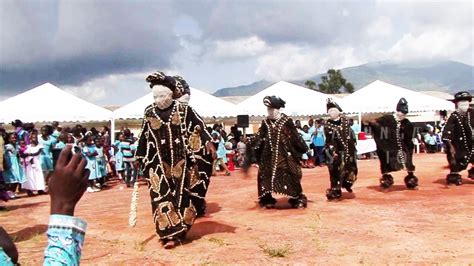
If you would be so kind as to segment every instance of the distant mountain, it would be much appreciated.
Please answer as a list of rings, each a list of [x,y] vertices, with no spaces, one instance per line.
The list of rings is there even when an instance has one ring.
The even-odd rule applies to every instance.
[[[234,96],[246,96],[255,94],[273,84],[275,82],[265,81],[267,80],[262,80],[248,85],[243,85],[235,87],[224,88],[217,91],[213,94],[213,95],[217,97]]]
[[[416,62],[410,62],[398,63],[385,61],[381,62],[369,63],[357,66],[341,69],[342,74],[347,80],[353,84],[356,90],[364,86],[377,79],[403,87],[418,91],[443,91],[453,94],[461,90],[466,90],[474,92],[474,67],[461,63],[452,61]],[[215,92],[214,95],[219,97],[226,96],[246,96],[255,94],[274,83],[266,80],[262,80],[248,85],[221,89]],[[317,83],[321,82],[321,77],[325,74],[318,74],[314,76],[304,80],[289,81],[295,84],[303,86],[306,80],[313,80]]]

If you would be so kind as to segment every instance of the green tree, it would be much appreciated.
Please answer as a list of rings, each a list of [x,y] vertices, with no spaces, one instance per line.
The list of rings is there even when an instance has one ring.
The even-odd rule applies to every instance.
[[[337,94],[341,93],[341,88],[343,88],[349,93],[353,93],[354,91],[354,86],[344,78],[340,70],[329,69],[327,72],[327,75],[321,77],[322,82],[318,84],[319,91],[324,93],[333,94]]]
[[[316,90],[316,86],[317,86],[316,82],[312,80],[307,80],[305,83],[305,84],[308,88],[312,90]]]

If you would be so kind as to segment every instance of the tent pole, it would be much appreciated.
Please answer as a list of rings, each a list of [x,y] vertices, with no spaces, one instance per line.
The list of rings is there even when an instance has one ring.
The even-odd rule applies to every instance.
[[[360,111],[358,114],[359,126],[362,127],[362,123],[361,119],[362,115]]]

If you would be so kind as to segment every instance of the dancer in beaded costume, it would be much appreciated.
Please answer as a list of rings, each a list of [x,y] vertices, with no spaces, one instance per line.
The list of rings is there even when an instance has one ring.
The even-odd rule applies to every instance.
[[[203,202],[195,199],[203,199],[207,188],[212,162],[206,159],[209,154],[215,155],[215,151],[210,141],[211,137],[206,130],[199,130],[205,128],[204,122],[191,106],[177,100],[182,97],[184,92],[183,79],[167,76],[160,72],[157,72],[147,78],[153,91],[155,102],[145,109],[143,124],[135,156],[148,182],[156,231],[165,248],[172,248],[182,241],[198,215],[198,210]],[[206,172],[203,166],[208,166]],[[191,136],[196,139],[190,141]]]
[[[450,169],[450,174],[447,175],[447,185],[451,184],[462,185],[462,180],[461,176],[459,173],[467,168],[470,163],[474,163],[474,147],[473,143],[474,135],[474,110],[470,106],[470,102],[472,101],[472,97],[469,92],[463,91],[455,94],[455,97],[452,101],[456,104],[456,109],[449,117],[443,131],[443,141],[444,141],[447,153],[447,157]],[[468,177],[474,180],[474,167],[471,166],[468,172]]]
[[[262,207],[271,208],[275,207],[276,199],[272,197],[272,193],[281,194],[290,197],[289,202],[293,208],[305,208],[307,204],[307,200],[303,192],[301,184],[302,173],[301,168],[300,159],[303,153],[307,152],[308,147],[297,131],[292,119],[285,114],[278,111],[285,106],[285,101],[275,96],[266,96],[263,101],[264,105],[267,106],[268,116],[262,123],[258,133],[248,146],[247,151],[246,162],[244,168],[248,168],[250,164],[250,158],[254,158],[259,166],[258,175],[258,193],[259,203]]]
[[[327,104],[327,110],[330,117],[327,121],[324,128],[325,139],[326,139],[325,147],[327,162],[330,178],[331,188],[326,190],[326,196],[328,200],[338,199],[342,196],[342,192],[341,188],[344,187],[347,191],[352,193],[352,184],[356,181],[358,170],[357,165],[356,142],[355,135],[350,126],[347,117],[339,115],[342,111],[341,107],[329,97]]]
[[[408,110],[408,103],[405,98],[401,98],[398,103],[395,114],[385,115],[370,123],[373,135],[377,145],[377,154],[379,158],[382,176],[380,180],[381,187],[386,189],[392,186],[394,182],[393,177],[390,173],[404,169],[409,173],[404,179],[406,187],[410,189],[416,189],[418,185],[418,178],[414,175],[415,167],[412,160],[414,148],[412,139],[414,135],[414,129],[413,125],[406,117]]]

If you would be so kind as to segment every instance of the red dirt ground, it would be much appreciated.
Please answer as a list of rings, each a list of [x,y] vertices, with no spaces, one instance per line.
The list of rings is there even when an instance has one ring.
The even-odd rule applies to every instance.
[[[252,169],[252,178],[244,180],[242,172],[234,172],[230,177],[222,175],[213,178],[208,195],[208,215],[197,221],[188,235],[188,241],[182,246],[170,251],[162,248],[155,234],[146,186],[141,186],[138,223],[134,229],[127,226],[131,190],[118,184],[105,191],[84,195],[76,210],[76,216],[83,218],[89,223],[81,263],[85,265],[176,264],[332,264],[430,264],[434,263],[451,264],[468,264],[474,262],[474,226],[473,222],[474,200],[473,194],[474,182],[464,177],[465,185],[447,187],[444,182],[447,172],[445,155],[441,154],[421,154],[415,156],[416,174],[420,179],[420,189],[416,191],[406,190],[403,182],[404,172],[395,173],[395,186],[388,191],[382,192],[378,186],[379,169],[377,160],[359,160],[359,178],[355,185],[353,195],[345,193],[343,200],[336,202],[326,202],[325,191],[329,183],[327,168],[304,169],[303,186],[310,203],[306,210],[288,209],[287,199],[280,199],[276,210],[261,210],[256,203],[256,168]],[[6,203],[8,210],[0,213],[0,224],[9,232],[16,242],[20,253],[20,262],[24,265],[36,265],[41,264],[49,211],[49,196],[37,196],[32,198],[26,197]]]

